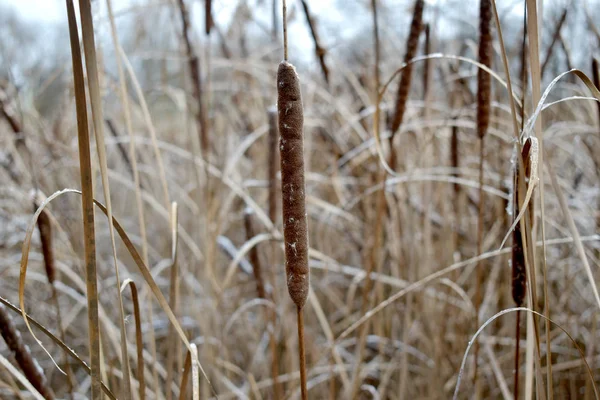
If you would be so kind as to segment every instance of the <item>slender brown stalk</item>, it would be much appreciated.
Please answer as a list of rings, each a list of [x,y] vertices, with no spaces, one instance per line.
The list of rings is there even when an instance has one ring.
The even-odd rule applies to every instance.
[[[102,399],[100,347],[98,294],[96,264],[96,253],[92,174],[86,98],[84,77],[79,38],[74,8],[72,0],[66,0],[69,25],[69,30],[75,91],[75,98],[78,134],[78,142],[81,180],[84,241],[84,259],[85,263],[88,315],[88,320],[91,379],[91,399]]]
[[[563,11],[559,21],[556,26],[551,42],[547,50],[546,56],[542,64],[541,69],[541,77],[543,77],[545,71],[552,57],[555,45],[558,40],[559,42],[562,27],[566,20],[568,10],[567,6]]]
[[[326,50],[321,44],[316,27],[316,24],[312,17],[309,9],[306,0],[301,0],[302,7],[312,36],[315,47],[315,53],[319,61],[322,73],[326,83],[329,83],[329,70],[325,62]]]
[[[491,76],[486,72],[478,68],[477,118],[477,132],[480,144],[479,151],[479,195],[478,212],[477,235],[477,255],[483,254],[484,218],[484,214],[485,194],[483,188],[485,148],[485,143],[484,139],[488,129],[490,117],[491,93]],[[480,0],[480,10],[479,23],[480,37],[478,59],[480,63],[491,68],[492,58],[492,38],[491,27],[492,9],[490,0]],[[474,301],[476,312],[476,323],[479,327],[479,312],[482,301],[482,289],[484,277],[482,262],[479,262],[477,268],[475,301]],[[479,341],[477,341],[475,345],[474,354],[474,381],[477,385]]]
[[[192,85],[192,95],[196,104],[196,111],[195,113],[196,125],[201,146],[202,154],[206,158],[209,152],[210,143],[209,138],[208,128],[206,120],[202,92],[202,83],[201,78],[200,63],[191,43],[191,38],[189,18],[189,14],[185,4],[184,0],[178,0],[179,7],[182,24],[182,36],[184,41],[188,63],[190,78]]]
[[[280,159],[282,186],[282,208],[286,272],[288,291],[291,298],[297,308],[298,323],[299,355],[302,399],[307,400],[306,372],[304,340],[303,308],[307,300],[309,289],[308,242],[308,231],[305,198],[304,162],[303,145],[303,124],[304,120],[299,78],[293,65],[287,62],[287,43],[286,0],[283,4],[284,38],[284,50],[285,60],[280,63],[277,71],[278,109],[280,140]]]
[[[117,141],[117,147],[122,158],[126,165],[128,170],[133,178],[134,172],[131,160],[127,151],[123,143],[118,140],[121,135],[118,132],[114,122],[108,117],[105,121],[109,131],[112,135]]]
[[[6,342],[7,346],[13,354],[17,363],[27,379],[38,392],[47,400],[52,400],[55,398],[53,392],[49,386],[46,378],[42,370],[37,362],[33,357],[28,346],[24,344],[20,334],[14,325],[12,318],[8,314],[4,305],[0,304],[0,333]]]
[[[304,400],[308,400],[307,387],[306,364],[305,347],[303,309],[299,307],[297,309],[297,325],[298,329],[299,351],[300,370],[301,386],[301,398]]]

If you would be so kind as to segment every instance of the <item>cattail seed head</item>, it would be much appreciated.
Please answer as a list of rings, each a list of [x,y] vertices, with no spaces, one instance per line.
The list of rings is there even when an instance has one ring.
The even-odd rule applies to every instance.
[[[409,64],[403,69],[397,93],[395,111],[390,128],[392,135],[396,133],[402,122],[411,85],[412,69],[412,64]],[[416,0],[413,13],[413,17],[407,42],[404,62],[408,62],[415,57],[418,45],[419,37],[422,27],[422,18],[424,6],[424,0]]]
[[[28,346],[24,343],[20,334],[16,328],[12,319],[8,314],[5,306],[0,303],[0,334],[5,340],[7,346],[14,355],[16,361],[25,376],[32,385],[45,399],[50,400],[55,399],[54,394],[48,386],[48,383],[42,369],[32,355]]]
[[[477,114],[477,131],[479,138],[484,137],[488,129],[490,116],[491,92],[491,78],[490,74],[480,68],[478,72]],[[480,0],[480,33],[479,52],[478,59],[480,63],[491,68],[492,54],[492,38],[490,21],[492,16],[492,10],[490,0]]]
[[[279,64],[277,75],[279,129],[280,133],[280,157],[282,188],[282,207],[286,265],[287,284],[290,297],[300,310],[307,300],[309,286],[308,247],[308,235],[305,199],[304,165],[303,150],[303,109],[298,75],[292,64],[284,61]]]
[[[517,306],[521,306],[524,300],[526,291],[526,268],[524,251],[523,246],[523,236],[520,223],[515,226],[513,233],[513,238],[511,264],[512,270],[512,281],[511,286],[513,299]],[[513,215],[516,219],[520,212],[520,201],[519,196],[524,195],[519,193],[519,187],[526,187],[521,181],[520,175],[518,170],[519,164],[515,164],[514,191],[514,210]],[[523,177],[526,179],[530,176],[531,170],[530,160],[531,140],[527,139],[524,144],[521,152],[521,156],[523,161]]]
[[[600,76],[599,63],[597,58],[593,57],[592,58],[592,79],[595,86],[600,90]],[[596,102],[598,112],[599,122],[600,124],[600,103]]]
[[[52,241],[52,230],[51,221],[47,211],[44,209],[40,214],[37,221],[38,230],[39,230],[45,269],[48,280],[51,285],[54,282],[56,277],[56,271],[54,261],[54,255]],[[37,204],[34,203],[34,208],[37,208]]]

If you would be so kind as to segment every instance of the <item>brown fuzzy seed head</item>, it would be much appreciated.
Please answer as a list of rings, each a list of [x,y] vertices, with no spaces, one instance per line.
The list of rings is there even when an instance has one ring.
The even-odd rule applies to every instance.
[[[512,270],[512,296],[517,306],[522,306],[526,292],[526,268],[524,251],[523,246],[523,237],[520,223],[515,226],[513,233],[512,256],[511,260]],[[514,206],[513,216],[516,217],[520,211],[520,198],[519,187],[525,187],[520,181],[520,175],[518,171],[519,165],[517,164],[515,169]],[[523,175],[526,178],[530,176],[530,160],[531,140],[527,139],[524,144],[521,153],[524,168]]]
[[[406,107],[406,104],[410,90],[413,65],[409,64],[403,69],[397,93],[395,111],[393,119],[390,128],[392,135],[396,133],[402,123]],[[407,62],[414,58],[416,54],[419,40],[419,36],[422,29],[422,18],[424,6],[424,0],[416,0],[413,13],[413,17],[407,42],[404,61]]]
[[[526,271],[523,246],[522,243],[522,233],[520,224],[517,224],[513,232],[512,256],[511,260],[512,272],[512,283],[511,281],[512,296],[515,303],[518,307],[522,305],[525,297],[526,283]],[[515,214],[518,214],[519,208],[515,206]]]
[[[54,281],[56,276],[55,270],[53,248],[52,241],[52,228],[50,218],[47,211],[43,210],[39,215],[37,223],[40,235],[41,245],[45,268],[48,280],[51,285]]]
[[[308,247],[308,234],[305,201],[304,165],[303,150],[303,109],[298,76],[293,65],[285,61],[279,64],[277,76],[279,128],[280,136],[280,157],[282,188],[282,207],[288,292],[293,302],[301,309],[304,305],[308,296],[309,284]]]
[[[592,58],[592,79],[595,86],[600,90],[600,78],[599,63],[597,59],[593,57]],[[600,103],[596,101],[597,108],[598,110],[599,122],[600,124]]]
[[[16,328],[12,319],[8,314],[7,309],[4,305],[0,304],[0,334],[4,339],[8,348],[13,354],[17,363],[23,372],[25,376],[32,385],[46,400],[51,400],[55,398],[52,390],[48,387],[48,383],[43,371],[37,362],[33,357],[28,346],[24,343],[20,334]]]
[[[478,71],[477,116],[477,129],[478,135],[481,139],[485,135],[488,129],[490,116],[491,90],[491,75],[480,68]],[[480,31],[479,54],[478,61],[487,67],[491,67],[492,57],[492,38],[490,21],[492,17],[492,10],[490,0],[480,0]]]

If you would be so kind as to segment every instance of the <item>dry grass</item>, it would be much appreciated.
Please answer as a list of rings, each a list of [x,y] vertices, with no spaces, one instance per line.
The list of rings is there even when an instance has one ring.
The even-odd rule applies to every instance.
[[[116,14],[107,0],[108,19],[83,5],[81,17],[67,0],[72,61],[56,75],[66,82],[59,114],[38,113],[36,84],[23,95],[11,80],[0,81],[0,332],[0,398],[238,399],[499,398],[598,398],[599,227],[600,117],[597,56],[577,63],[581,43],[565,34],[579,19],[575,4],[558,8],[556,22],[545,26],[535,0],[527,1],[526,25],[514,27],[502,2],[487,2],[479,39],[475,23],[457,42],[439,31],[440,21],[452,22],[450,9],[420,1],[393,2],[378,0],[356,6],[373,17],[357,42],[336,44],[312,0],[287,2],[290,24],[305,24],[309,52],[301,53],[295,29],[281,23],[281,2],[261,2],[249,8],[240,2],[228,27],[219,22],[224,3],[206,1],[197,27],[190,2],[148,3]],[[160,26],[165,42],[157,46],[149,28]],[[138,37],[125,34],[121,21],[127,19],[138,31]],[[590,10],[585,10],[590,37],[597,35]],[[569,65],[582,68],[563,75],[548,75]],[[93,42],[92,32],[110,32],[110,41],[98,34]],[[407,24],[390,18],[397,10]]]

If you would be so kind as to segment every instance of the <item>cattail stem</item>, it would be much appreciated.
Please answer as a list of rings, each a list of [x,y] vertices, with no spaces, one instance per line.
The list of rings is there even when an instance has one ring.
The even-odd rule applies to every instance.
[[[284,56],[284,61],[288,61],[288,50],[287,29],[287,7],[286,0],[282,0],[282,11],[283,19],[282,17],[283,23],[283,36]]]
[[[207,126],[202,97],[202,87],[200,67],[200,63],[198,58],[193,49],[190,36],[190,31],[189,14],[185,4],[184,0],[179,0],[179,7],[182,24],[182,34],[185,46],[187,58],[188,58],[189,72],[192,84],[192,95],[197,105],[197,109],[195,114],[197,130],[200,140],[202,153],[205,158],[208,156],[210,146]]]
[[[298,329],[299,351],[300,370],[301,388],[301,396],[302,400],[308,400],[307,389],[306,362],[305,351],[304,326],[303,308],[299,307],[297,309],[297,325]]]
[[[560,33],[565,21],[567,16],[568,8],[566,7],[563,11],[559,21],[556,26],[552,39],[551,43],[548,48],[546,56],[542,64],[541,69],[541,77],[543,77],[546,69],[552,57],[553,51],[556,43],[560,38]]]
[[[516,343],[515,348],[515,353],[514,376],[514,387],[513,396],[514,400],[518,400],[519,396],[519,379],[520,363],[519,359],[520,349],[520,310],[517,310],[515,320],[516,321],[515,336]]]

